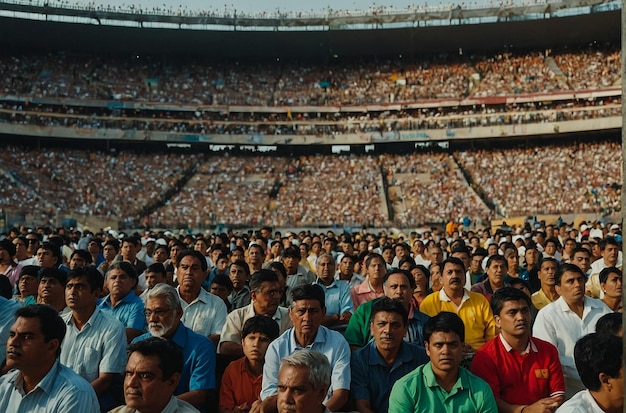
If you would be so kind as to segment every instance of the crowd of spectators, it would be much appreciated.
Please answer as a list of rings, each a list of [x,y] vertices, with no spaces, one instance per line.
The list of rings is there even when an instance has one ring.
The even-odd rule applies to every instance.
[[[526,216],[540,213],[549,214],[559,214],[580,212],[607,213],[621,210],[622,154],[620,144],[613,142],[606,143],[582,143],[577,145],[561,146],[534,147],[500,150],[479,150],[459,152],[455,156],[460,165],[469,173],[470,177],[505,216]]]
[[[558,66],[563,72],[566,77],[568,82],[574,87],[581,89],[599,89],[617,85],[621,79],[621,57],[619,48],[611,47],[594,48],[596,47],[578,51],[564,52],[555,54],[554,59]]]

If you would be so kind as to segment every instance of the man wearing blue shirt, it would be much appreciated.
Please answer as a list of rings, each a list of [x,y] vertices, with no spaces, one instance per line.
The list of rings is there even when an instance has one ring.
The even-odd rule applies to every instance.
[[[349,321],[352,314],[353,305],[350,293],[350,288],[347,282],[339,280],[335,280],[335,261],[331,254],[324,254],[318,257],[316,264],[318,277],[315,283],[319,285],[323,288],[325,295],[326,315],[322,321],[322,325],[329,327],[345,326]]]
[[[200,410],[206,410],[214,396],[215,382],[215,369],[216,359],[214,345],[208,338],[193,332],[181,322],[183,312],[178,294],[176,289],[166,284],[158,284],[148,292],[146,299],[146,316],[150,332],[136,338],[133,343],[152,337],[161,337],[175,344],[183,350],[184,364],[180,380],[174,393],[178,398],[191,404]]]
[[[64,322],[55,310],[47,305],[35,304],[17,310],[15,322],[11,328],[7,346],[7,354],[6,363],[7,367],[14,370],[0,378],[0,411],[15,413],[43,413],[56,412],[73,413],[96,412],[100,411],[96,394],[88,382],[68,368],[62,365],[58,359],[61,344],[66,330]]]
[[[145,330],[146,323],[144,313],[144,303],[133,291],[138,281],[138,277],[133,265],[126,261],[122,261],[111,264],[106,275],[108,288],[110,293],[99,302],[99,307],[104,310],[112,314],[124,325],[128,343],[136,337],[142,334]]]

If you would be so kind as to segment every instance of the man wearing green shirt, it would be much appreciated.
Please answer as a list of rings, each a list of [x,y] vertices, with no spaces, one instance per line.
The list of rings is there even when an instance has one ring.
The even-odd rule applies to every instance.
[[[389,413],[404,413],[413,412],[418,413],[445,412],[454,413],[458,412],[469,413],[497,413],[498,409],[492,392],[487,383],[460,366],[464,350],[465,328],[462,320],[456,314],[449,312],[441,312],[427,322],[423,330],[426,352],[432,361],[419,367],[396,382],[392,389],[389,401]]]

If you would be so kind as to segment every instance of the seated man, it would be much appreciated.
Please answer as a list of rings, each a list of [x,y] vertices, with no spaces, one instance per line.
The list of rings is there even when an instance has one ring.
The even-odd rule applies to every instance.
[[[7,343],[6,366],[13,370],[0,378],[0,412],[17,412],[40,413],[58,412],[79,413],[100,411],[96,394],[88,382],[68,368],[62,365],[59,360],[60,346],[66,331],[64,322],[55,310],[47,305],[35,304],[16,310],[16,322],[11,327]]]
[[[191,404],[200,410],[207,409],[211,404],[215,387],[215,370],[216,358],[213,343],[207,338],[194,332],[181,322],[183,312],[177,290],[167,284],[158,284],[147,294],[145,316],[148,322],[149,333],[136,337],[133,343],[152,337],[160,337],[172,342],[183,350],[184,363],[180,379],[174,393],[178,398]]]
[[[513,287],[506,287],[494,292],[491,301],[496,327],[502,332],[476,352],[472,365],[472,372],[487,382],[492,388],[500,413],[512,413],[520,411],[553,411],[562,403],[565,387],[558,351],[552,344],[530,336],[530,299],[527,294]]]
[[[314,282],[322,287],[325,293],[327,312],[322,324],[327,327],[344,327],[348,323],[352,314],[352,309],[353,305],[350,293],[350,287],[348,283],[339,280],[335,280],[335,261],[331,254],[324,254],[318,257],[316,265],[317,273],[317,278]]]
[[[263,373],[263,389],[261,393],[262,405],[259,410],[270,411],[275,409],[278,380],[278,372],[281,359],[297,350],[310,349],[320,352],[326,356],[332,366],[332,381],[324,404],[331,410],[339,410],[348,402],[350,383],[350,352],[349,347],[342,335],[321,325],[323,319],[325,315],[325,296],[321,287],[317,285],[307,284],[292,289],[292,302],[289,312],[294,327],[288,330],[277,339],[271,343],[266,354],[266,361]]]
[[[292,325],[287,308],[280,307],[279,303],[281,296],[281,291],[279,279],[276,273],[268,269],[263,269],[254,273],[250,282],[251,297],[252,301],[248,306],[235,310],[228,314],[221,336],[218,348],[218,353],[239,358],[243,356],[242,345],[242,334],[243,326],[246,320],[256,315],[261,315],[272,318],[279,327],[279,335],[288,330]]]
[[[396,382],[392,389],[389,401],[389,413],[399,413],[416,412],[427,413],[438,412],[455,413],[459,412],[468,413],[498,412],[494,396],[488,384],[460,366],[464,351],[465,329],[464,323],[458,315],[444,311],[431,318],[424,327],[425,345],[427,353],[431,361],[419,367]]]
[[[559,413],[586,413],[591,412],[622,413],[624,406],[624,387],[623,350],[622,339],[613,335],[596,333],[592,333],[583,337],[576,343],[574,351],[575,364],[579,375],[586,389],[577,393],[555,412]]]
[[[146,288],[139,297],[144,301],[148,291],[153,288],[156,284],[161,283],[167,283],[168,278],[167,273],[163,264],[158,262],[149,265],[145,272]]]
[[[50,267],[46,268],[42,268],[39,272],[39,282],[37,296],[37,303],[49,305],[61,314],[69,311],[66,306],[65,297],[65,285],[67,281],[67,274],[59,269],[57,268]]]
[[[260,394],[262,386],[262,374],[265,361],[265,354],[270,343],[279,336],[279,327],[271,318],[259,315],[249,318],[244,324],[242,334],[242,345],[244,357],[230,363],[224,373],[221,384],[219,402],[219,413],[236,413],[248,411],[254,403],[259,403]]]
[[[395,269],[388,272],[383,279],[383,290],[386,297],[399,301],[402,303],[408,315],[407,331],[404,339],[409,342],[416,343],[422,345],[424,341],[423,336],[423,325],[430,317],[423,313],[414,305],[412,298],[414,289],[416,285],[414,277],[406,270]],[[372,318],[372,310],[374,303],[383,298],[378,298],[360,305],[351,318],[344,336],[348,342],[352,350],[365,346],[372,338],[370,327],[370,323]]]
[[[389,407],[389,396],[393,385],[400,378],[424,363],[428,362],[428,358],[421,344],[405,342],[404,338],[407,332],[408,314],[402,302],[386,297],[377,300],[372,307],[370,325],[371,335],[375,338],[364,347],[352,352],[351,363],[352,376],[351,383],[351,391],[356,410],[361,413],[387,412]]]
[[[106,276],[109,292],[109,294],[100,300],[98,304],[100,308],[114,315],[124,326],[127,339],[127,342],[131,342],[134,338],[142,334],[145,330],[144,302],[136,295],[134,291],[138,281],[138,277],[134,267],[129,262],[121,261],[110,265]]]
[[[324,406],[323,402],[331,382],[331,367],[326,357],[321,353],[307,349],[303,349],[283,358],[281,362],[278,378],[278,392],[277,405],[280,413],[290,412],[297,413],[331,413],[330,409]]]
[[[193,413],[200,413],[192,405],[175,397],[173,394],[179,383],[183,367],[183,358],[180,348],[168,341],[157,338],[150,338],[131,344],[128,348],[129,354],[124,382],[124,395],[126,404],[110,411],[109,413],[162,412]]]
[[[249,305],[251,301],[250,290],[248,283],[250,279],[250,271],[248,266],[245,261],[238,260],[231,263],[228,268],[228,275],[232,284],[233,289],[228,298],[231,305],[230,307],[231,311]]]

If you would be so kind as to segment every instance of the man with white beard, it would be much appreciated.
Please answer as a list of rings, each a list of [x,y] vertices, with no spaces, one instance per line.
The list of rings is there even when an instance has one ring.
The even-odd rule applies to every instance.
[[[179,296],[175,288],[166,284],[158,284],[146,294],[145,311],[149,332],[134,339],[133,343],[152,337],[160,337],[172,342],[183,350],[184,364],[180,381],[173,395],[191,404],[201,411],[205,411],[212,405],[215,391],[215,370],[216,358],[213,343],[207,338],[192,331],[181,322],[183,312]]]

